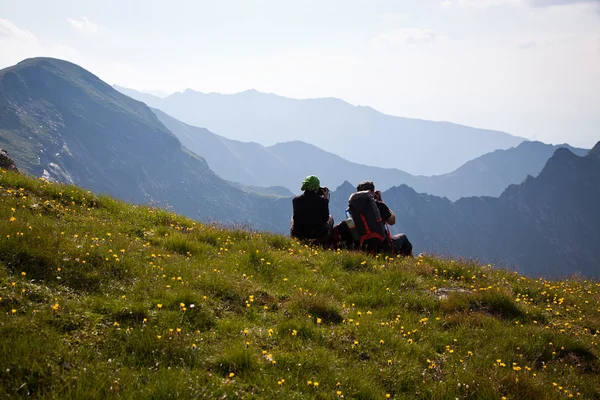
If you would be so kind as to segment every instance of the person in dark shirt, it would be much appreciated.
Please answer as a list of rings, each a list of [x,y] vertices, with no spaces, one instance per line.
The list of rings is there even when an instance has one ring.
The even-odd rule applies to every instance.
[[[293,199],[293,214],[290,232],[291,236],[300,239],[315,239],[321,243],[326,245],[331,237],[333,225],[333,219],[329,213],[329,191],[326,187],[321,189],[319,178],[313,175],[309,175],[303,182],[301,188],[305,192],[301,195],[297,196]]]
[[[375,189],[374,183],[370,181],[362,181],[357,187],[357,191],[369,191],[373,197],[378,208],[381,218],[386,224],[391,226],[396,223],[396,216],[392,210],[382,201],[381,192]],[[412,245],[405,234],[397,234],[390,237],[389,246],[391,246],[396,254],[399,254],[412,257]],[[386,233],[388,228],[386,227]]]

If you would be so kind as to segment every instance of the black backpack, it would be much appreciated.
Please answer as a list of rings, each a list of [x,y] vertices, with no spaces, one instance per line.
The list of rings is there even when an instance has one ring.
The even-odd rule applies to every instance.
[[[384,222],[381,216],[375,200],[369,191],[360,191],[351,195],[348,201],[348,210],[351,216],[358,234],[359,241],[359,245],[369,251],[377,251],[385,247],[389,244]]]

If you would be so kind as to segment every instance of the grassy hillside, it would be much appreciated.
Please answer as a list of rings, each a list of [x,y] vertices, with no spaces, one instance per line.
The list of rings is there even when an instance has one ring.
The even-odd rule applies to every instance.
[[[2,171],[0,184],[0,397],[35,397],[69,399],[94,398],[343,398],[361,399],[444,398],[525,399],[600,398],[600,365],[597,333],[600,328],[599,283],[578,280],[558,281],[534,280],[469,262],[447,261],[425,256],[414,259],[373,258],[360,253],[312,249],[282,236],[203,225],[160,209],[132,206],[70,186],[62,186]]]

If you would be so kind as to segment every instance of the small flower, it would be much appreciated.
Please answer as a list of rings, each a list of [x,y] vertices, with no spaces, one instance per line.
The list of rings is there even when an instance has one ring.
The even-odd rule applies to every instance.
[[[230,373],[229,374],[229,378],[233,378],[235,375],[236,374],[232,372]]]
[[[164,306],[163,305],[159,303],[159,304],[156,305],[158,309],[160,309]]]

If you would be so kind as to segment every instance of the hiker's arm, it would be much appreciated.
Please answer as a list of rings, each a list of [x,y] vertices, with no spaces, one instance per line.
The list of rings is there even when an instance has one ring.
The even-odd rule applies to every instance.
[[[322,221],[326,222],[328,221],[330,216],[329,207],[329,200],[324,198],[323,199],[323,204],[324,202],[323,210],[321,214],[321,217]]]
[[[392,210],[384,203],[381,201],[376,201],[377,206],[379,210],[381,217],[386,223],[390,225],[394,225],[396,221],[396,217]]]
[[[386,221],[388,225],[394,225],[396,222],[396,217],[393,211],[391,209],[389,210],[391,215]]]

